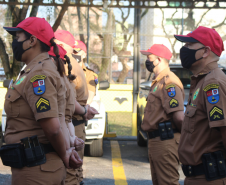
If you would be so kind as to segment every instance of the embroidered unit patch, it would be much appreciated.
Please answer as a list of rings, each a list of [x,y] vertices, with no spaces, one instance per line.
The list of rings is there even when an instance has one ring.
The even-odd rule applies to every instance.
[[[20,85],[18,84],[22,83],[22,81],[27,77],[25,76],[22,77],[17,81],[15,85]]]
[[[168,89],[172,87],[176,87],[175,86],[174,84],[169,84],[171,85],[167,85],[165,89]]]
[[[208,102],[212,104],[217,104],[215,103],[219,102],[220,97],[219,95],[219,91],[218,89],[219,85],[217,84],[211,84],[207,85],[204,89],[204,90],[206,93]]]
[[[38,113],[43,112],[45,112],[51,109],[50,105],[49,100],[46,99],[42,97],[40,97],[36,103],[35,106],[36,104],[36,108]]]
[[[40,95],[44,94],[46,89],[45,84],[45,80],[46,76],[44,75],[37,75],[33,77],[30,79],[30,82],[32,82],[34,93],[36,95]]]
[[[174,108],[179,106],[179,104],[177,100],[175,99],[171,99],[169,103],[170,107],[170,108]]]
[[[156,86],[153,91],[154,92],[156,92],[157,88],[157,86]]]
[[[205,92],[211,89],[218,89],[219,85],[217,84],[209,84],[203,89]]]
[[[97,74],[94,74],[94,79],[96,86],[98,83],[98,78]]]
[[[210,121],[215,121],[224,119],[224,114],[222,109],[216,106],[214,106],[210,111],[209,113]]]
[[[193,100],[195,100],[197,97],[200,89],[198,88],[195,92],[193,96]]]
[[[167,89],[168,96],[170,97],[174,97],[176,94],[175,87],[171,87]]]

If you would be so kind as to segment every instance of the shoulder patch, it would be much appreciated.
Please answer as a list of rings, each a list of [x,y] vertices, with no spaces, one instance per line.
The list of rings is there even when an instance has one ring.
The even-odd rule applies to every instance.
[[[169,103],[170,107],[170,108],[174,108],[179,106],[179,104],[177,100],[175,99],[171,99]]]
[[[33,77],[30,79],[31,84],[32,83],[35,96],[36,95],[40,95],[44,94],[46,89],[45,84],[45,80],[46,76],[44,75],[37,75]]]
[[[18,84],[22,83],[22,81],[27,77],[25,76],[22,77],[17,81],[15,85],[20,85]]]
[[[94,74],[94,79],[96,86],[98,83],[98,76],[95,72]]]
[[[156,86],[153,90],[153,92],[157,92],[156,91],[158,87],[157,84]]]
[[[173,84],[171,84],[167,86],[166,89],[169,97],[174,97],[176,94],[175,85]]]
[[[203,89],[206,93],[208,102],[212,104],[216,104],[219,100],[220,99],[218,87],[220,86],[217,84],[210,84],[208,85]]]
[[[172,88],[170,87],[175,87],[175,85],[173,84],[169,84],[171,85],[167,85],[166,88],[167,89]]]
[[[224,114],[222,109],[216,106],[214,106],[210,111],[209,113],[210,121],[215,121],[224,119]]]
[[[36,108],[38,113],[43,112],[45,112],[51,109],[50,105],[49,100],[46,99],[42,97],[40,97],[36,103],[35,106],[36,104]]]
[[[198,88],[195,92],[193,96],[193,100],[195,100],[197,98],[200,88]]]
[[[207,84],[209,85],[205,86],[203,90],[206,92],[211,89],[214,89],[219,87],[219,85],[217,84]]]

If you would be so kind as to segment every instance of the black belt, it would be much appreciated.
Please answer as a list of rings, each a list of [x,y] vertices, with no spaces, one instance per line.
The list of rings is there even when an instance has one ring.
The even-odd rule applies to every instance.
[[[52,145],[50,144],[44,144],[40,143],[40,145],[41,145],[43,149],[45,154],[52,152],[56,152]]]
[[[202,162],[201,164],[200,164],[196,166],[184,165],[182,163],[182,168],[183,172],[186,177],[197,176],[206,174],[204,172],[204,166]]]
[[[81,124],[85,123],[85,120],[79,120],[73,119],[72,122],[74,126],[77,126]]]
[[[185,165],[182,164],[182,169],[185,176],[188,177],[194,176],[205,175],[204,167],[203,163],[200,164],[195,166]]]
[[[156,131],[148,132],[149,139],[152,139],[156,137],[160,137],[160,135],[159,130],[154,130]],[[173,133],[178,133],[178,130],[177,129],[173,129]]]

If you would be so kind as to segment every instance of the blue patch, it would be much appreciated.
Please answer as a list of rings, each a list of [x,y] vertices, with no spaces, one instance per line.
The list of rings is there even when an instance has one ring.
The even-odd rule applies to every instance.
[[[220,98],[218,89],[210,89],[210,90],[206,92],[208,102],[212,104],[214,104],[218,103]]]
[[[97,86],[98,82],[98,78],[95,78],[95,83]]]
[[[44,79],[39,79],[41,80],[37,80],[32,83],[35,96],[36,95],[41,95],[45,93],[46,87],[45,88],[45,83]]]
[[[176,94],[175,87],[171,87],[167,89],[168,95],[170,97],[174,97]]]

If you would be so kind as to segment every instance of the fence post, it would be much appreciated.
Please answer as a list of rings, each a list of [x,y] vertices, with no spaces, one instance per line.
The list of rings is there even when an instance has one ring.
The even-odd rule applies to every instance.
[[[134,19],[134,59],[133,78],[133,106],[132,125],[132,136],[137,136],[137,98],[139,91],[139,86],[140,68],[140,56],[139,52],[140,48],[140,32],[140,8],[135,8]],[[139,1],[135,1],[136,5],[139,5],[140,2]]]

